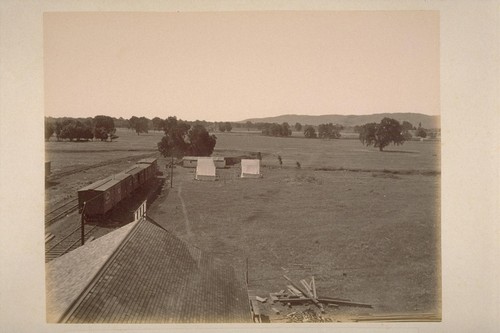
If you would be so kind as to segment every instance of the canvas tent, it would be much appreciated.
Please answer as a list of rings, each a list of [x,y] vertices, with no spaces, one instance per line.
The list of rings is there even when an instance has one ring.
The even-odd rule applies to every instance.
[[[213,159],[209,157],[199,157],[197,163],[195,179],[198,180],[215,180],[216,178],[216,168]]]
[[[242,159],[241,162],[241,178],[259,178],[261,177],[260,170],[260,160],[256,159]]]

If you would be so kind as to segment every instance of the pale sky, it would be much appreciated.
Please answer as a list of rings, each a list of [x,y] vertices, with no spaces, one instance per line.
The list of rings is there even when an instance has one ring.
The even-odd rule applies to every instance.
[[[285,114],[365,114],[389,112],[417,112],[432,115],[440,114],[439,75],[439,13],[435,11],[382,11],[306,12],[291,12],[120,13],[116,12],[44,13],[45,111],[46,116],[92,117],[101,114],[117,117],[145,116],[149,118],[175,116],[186,120],[231,121]]]

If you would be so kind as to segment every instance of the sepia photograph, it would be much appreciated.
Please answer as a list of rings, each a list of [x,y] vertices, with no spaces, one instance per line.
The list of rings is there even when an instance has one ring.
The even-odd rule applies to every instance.
[[[47,321],[51,323],[270,323],[405,321],[441,321],[440,198],[439,16],[437,11],[265,12],[169,13],[49,12],[44,14],[45,180],[45,234]]]
[[[498,91],[499,56],[498,1],[378,1],[362,0],[182,1],[172,0],[126,1],[27,1],[7,0],[0,2],[0,296],[0,323],[5,332],[231,332],[300,332],[311,330],[343,332],[495,332],[499,330],[499,226],[500,200],[498,126],[500,122]]]

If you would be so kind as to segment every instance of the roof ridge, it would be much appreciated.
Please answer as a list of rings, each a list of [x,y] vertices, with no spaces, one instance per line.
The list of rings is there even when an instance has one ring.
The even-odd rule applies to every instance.
[[[139,225],[146,219],[141,218],[131,229],[116,248],[111,254],[109,258],[105,261],[101,267],[83,290],[75,299],[62,315],[58,321],[58,323],[63,323],[67,321],[78,307],[85,297],[93,287],[99,280],[124,246],[137,231]]]

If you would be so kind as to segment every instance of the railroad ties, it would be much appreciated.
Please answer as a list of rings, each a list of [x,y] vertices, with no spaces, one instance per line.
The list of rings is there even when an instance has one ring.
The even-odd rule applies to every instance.
[[[56,221],[62,218],[70,213],[74,211],[78,208],[78,199],[73,199],[69,201],[60,206],[45,214],[45,227],[46,227],[50,225]]]
[[[47,262],[59,257],[77,248],[81,245],[81,231],[80,226],[61,239],[56,239],[50,235],[46,235],[46,242],[45,261]],[[90,228],[85,228],[85,243],[92,241],[94,237],[90,235],[96,227],[95,225]]]

